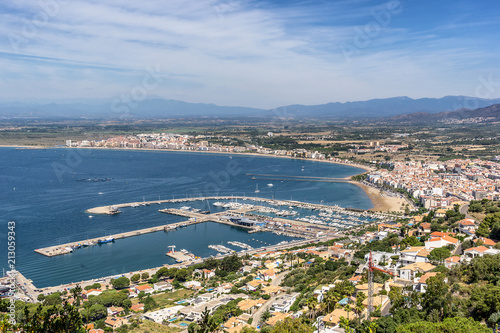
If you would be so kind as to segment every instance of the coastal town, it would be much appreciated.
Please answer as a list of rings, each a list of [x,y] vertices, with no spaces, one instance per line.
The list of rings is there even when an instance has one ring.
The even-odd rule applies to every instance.
[[[206,197],[136,202],[89,208],[87,214],[121,214],[120,209],[172,203],[183,204],[181,208],[163,208],[158,212],[188,217],[189,221],[115,235],[117,239],[162,230],[173,233],[177,227],[210,221],[248,228],[248,232],[271,232],[293,236],[303,239],[255,249],[241,242],[228,242],[244,248],[239,253],[221,245],[212,245],[220,253],[215,257],[199,258],[183,249],[176,251],[174,246],[166,255],[178,260],[176,264],[44,288],[37,288],[19,272],[10,272],[1,282],[4,296],[14,296],[16,323],[23,323],[23,308],[34,313],[55,306],[82,313],[81,324],[87,332],[195,332],[211,321],[211,331],[238,333],[261,332],[278,332],[288,325],[304,323],[304,332],[332,333],[341,332],[376,332],[378,327],[412,324],[399,319],[403,311],[417,311],[419,316],[435,316],[437,321],[452,320],[435,310],[441,300],[432,298],[437,291],[450,300],[466,298],[466,302],[448,311],[469,313],[476,321],[454,317],[452,325],[472,326],[474,332],[494,326],[500,314],[494,303],[486,303],[480,313],[476,312],[477,300],[470,295],[476,292],[497,293],[490,281],[500,278],[494,268],[492,277],[483,271],[473,278],[486,284],[481,289],[467,277],[477,264],[500,268],[500,163],[477,159],[451,159],[444,161],[388,161],[368,163],[343,159],[304,149],[276,150],[254,145],[228,146],[209,143],[208,138],[174,134],[145,134],[134,137],[116,137],[101,141],[67,141],[65,146],[73,148],[145,149],[258,155],[308,159],[362,167],[366,172],[347,179],[322,179],[322,181],[348,181],[364,188],[367,193],[376,193],[372,200],[382,197],[401,200],[390,209],[350,210],[322,205],[262,198],[234,197]],[[103,239],[86,240],[35,250],[46,256],[69,255],[83,244],[93,245],[114,241],[114,236]],[[186,206],[196,201],[205,202],[209,199],[227,211],[211,214]],[[374,142],[373,148],[396,152],[399,147],[384,147]],[[309,215],[300,217],[295,209],[309,210]],[[13,277],[16,293],[10,293]],[[271,217],[259,213],[276,215]]]
[[[114,137],[104,140],[66,141],[66,147],[89,148],[94,147],[99,148],[150,149],[205,152],[258,154],[266,156],[270,156],[311,159],[351,165],[364,168],[368,171],[366,178],[366,182],[381,188],[385,186],[395,190],[403,190],[410,196],[416,199],[426,208],[440,208],[473,200],[489,199],[495,201],[500,200],[500,162],[477,159],[452,159],[445,161],[427,160],[395,161],[373,162],[360,164],[360,162],[326,155],[317,151],[302,149],[285,150],[281,149],[275,150],[260,146],[249,144],[242,146],[223,145],[210,142],[211,137],[202,135],[195,136],[165,133],[159,134],[141,134],[125,137]],[[372,141],[367,143],[371,150],[376,151],[396,152],[405,145],[385,145]],[[270,131],[267,136],[275,136]]]
[[[428,223],[430,213],[418,214],[396,221],[378,223],[332,237],[325,237],[310,244],[290,244],[288,249],[268,249],[245,255],[229,254],[220,259],[208,258],[196,264],[185,263],[153,270],[147,270],[41,290],[32,302],[48,306],[62,303],[84,308],[87,312],[86,329],[90,333],[115,332],[132,332],[139,327],[143,331],[151,329],[173,332],[184,331],[191,325],[199,325],[208,316],[216,317],[218,330],[230,332],[268,331],[275,326],[292,319],[305,318],[316,331],[330,333],[347,331],[362,318],[376,322],[388,314],[396,312],[398,299],[394,292],[411,297],[418,295],[425,298],[436,284],[453,278],[449,274],[469,265],[475,261],[489,257],[499,260],[500,248],[498,241],[477,234],[481,222],[473,218],[462,218],[456,207],[450,206],[444,208],[448,215],[460,218],[446,232],[434,230],[434,222]],[[493,308],[483,314],[486,320],[496,312]],[[486,199],[481,202],[487,207],[499,207]]]
[[[500,333],[500,1],[324,0],[315,1],[237,0],[167,1],[1,0],[0,85],[0,243],[0,333]]]

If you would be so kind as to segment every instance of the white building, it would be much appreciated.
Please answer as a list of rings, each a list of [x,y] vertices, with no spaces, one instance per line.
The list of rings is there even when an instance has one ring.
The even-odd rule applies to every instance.
[[[416,276],[417,273],[426,273],[430,271],[436,267],[436,266],[433,265],[429,263],[417,262],[418,263],[411,264],[403,267],[399,269],[399,275],[400,279],[408,280],[413,281]]]
[[[153,286],[155,291],[159,291],[172,290],[173,288],[173,286],[168,282],[157,282],[156,284],[155,282]]]
[[[147,320],[153,321],[159,324],[166,320],[173,318],[184,306],[180,305],[172,307],[161,309],[156,311],[148,312],[144,314],[144,318],[149,319]]]
[[[299,294],[299,293],[295,292],[290,294],[286,294],[276,299],[272,306],[273,307],[275,312],[281,312],[285,313],[289,311],[291,307],[296,300]]]

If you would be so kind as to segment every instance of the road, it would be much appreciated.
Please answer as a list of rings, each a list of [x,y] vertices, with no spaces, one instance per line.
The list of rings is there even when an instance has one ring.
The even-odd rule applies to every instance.
[[[467,204],[460,206],[459,213],[460,211],[460,213],[465,215],[465,218],[473,218],[472,216],[468,214],[468,212],[469,204]]]
[[[278,295],[272,297],[267,301],[253,314],[252,319],[253,317],[252,326],[256,328],[258,325],[260,321],[260,319],[263,313],[270,308],[270,306],[274,303],[277,298],[282,296],[282,294],[278,294]],[[284,277],[290,272],[286,271],[277,275],[276,278],[271,281],[270,285],[275,286],[279,286],[284,278]]]
[[[277,275],[276,278],[271,281],[270,285],[273,286],[279,286],[284,278],[289,272],[288,270]]]

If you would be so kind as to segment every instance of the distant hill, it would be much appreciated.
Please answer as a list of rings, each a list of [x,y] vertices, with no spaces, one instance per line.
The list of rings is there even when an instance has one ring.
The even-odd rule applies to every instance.
[[[376,118],[385,117],[422,112],[434,114],[445,111],[454,111],[463,108],[468,105],[474,105],[477,107],[483,107],[495,104],[500,103],[500,99],[484,99],[460,96],[448,96],[440,98],[428,98],[414,99],[407,97],[398,97],[383,99],[375,99],[363,101],[340,103],[338,102],[312,106],[296,105],[285,106],[277,109],[280,114],[285,114],[291,117],[342,118]]]
[[[25,103],[18,103],[0,104],[0,117],[43,118],[64,118],[68,119],[83,118],[101,119],[106,118],[117,118],[124,119],[129,118],[136,119],[159,118],[200,117],[222,117],[254,115],[259,112],[263,112],[265,110],[245,107],[219,106],[214,104],[196,103],[191,103],[174,100],[155,98],[153,99],[146,99],[142,101],[128,105],[117,100],[111,99],[105,101],[89,103],[82,102],[78,103],[59,103],[41,104],[33,103],[29,104]]]
[[[454,111],[449,111],[433,114],[420,112],[416,113],[395,116],[388,119],[388,121],[407,123],[426,123],[430,122],[455,123],[485,123],[500,122],[500,104],[495,104],[489,106],[472,110],[468,109],[462,109]]]
[[[460,96],[448,96],[441,98],[430,98],[414,99],[407,97],[400,97],[343,103],[337,102],[319,105],[292,105],[280,107],[272,110],[235,106],[221,106],[213,104],[199,103],[190,103],[176,100],[157,98],[149,98],[136,103],[127,105],[116,99],[88,99],[66,100],[55,103],[25,103],[21,102],[9,103],[0,103],[0,118],[16,118],[39,119],[55,118],[64,119],[119,119],[177,118],[182,117],[272,117],[342,119],[383,118],[420,113],[432,114],[463,109],[464,105],[474,105],[482,107],[500,103],[500,99],[483,99]]]

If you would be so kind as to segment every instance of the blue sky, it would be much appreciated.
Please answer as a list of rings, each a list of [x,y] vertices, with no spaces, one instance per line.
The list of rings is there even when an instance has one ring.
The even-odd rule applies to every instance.
[[[292,104],[317,104],[402,96],[415,98],[461,95],[491,98],[500,98],[500,19],[500,2],[491,0],[419,1],[320,0],[316,1],[282,0],[278,1],[202,0],[191,1],[71,0],[3,0],[0,5],[0,94],[1,101],[42,99],[47,101],[71,98],[108,98],[133,93],[187,101],[269,108]],[[151,69],[158,84],[144,84],[151,81]],[[484,87],[485,80],[493,83]]]

